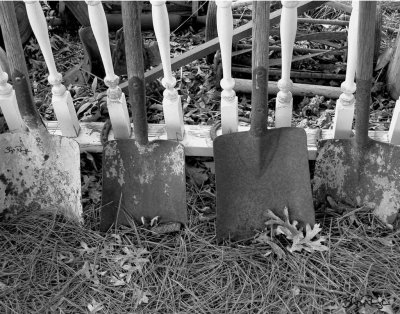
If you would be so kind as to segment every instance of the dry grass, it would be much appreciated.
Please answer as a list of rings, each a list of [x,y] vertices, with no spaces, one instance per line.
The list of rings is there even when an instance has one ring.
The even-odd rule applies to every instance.
[[[264,248],[253,244],[227,243],[218,246],[214,237],[214,221],[200,221],[194,205],[190,205],[191,219],[188,227],[178,234],[159,236],[138,227],[120,229],[117,234],[105,234],[66,222],[59,217],[47,214],[28,213],[0,224],[0,313],[82,313],[95,312],[96,303],[100,313],[341,313],[358,313],[359,308],[369,303],[377,312],[379,297],[389,304],[394,313],[400,310],[400,232],[389,231],[368,213],[357,213],[356,219],[351,225],[349,218],[341,219],[333,216],[319,215],[324,227],[324,233],[329,239],[329,251],[289,255],[280,261],[274,254],[263,258]],[[93,229],[98,218],[98,211],[91,211],[92,220],[86,217]],[[192,189],[189,203],[193,203],[196,193]]]

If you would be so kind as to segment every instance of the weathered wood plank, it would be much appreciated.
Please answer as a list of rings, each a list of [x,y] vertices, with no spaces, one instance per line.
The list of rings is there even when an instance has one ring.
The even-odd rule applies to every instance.
[[[312,97],[316,95],[324,96],[328,98],[337,99],[341,93],[341,89],[338,87],[327,86],[317,85],[312,85],[306,84],[294,83],[291,91],[292,95],[301,96],[307,96]],[[235,90],[238,92],[251,93],[251,87],[252,81],[245,79],[241,79],[235,78]],[[278,82],[272,81],[268,81],[268,93],[275,95],[279,92]]]
[[[185,125],[185,136],[181,142],[185,147],[185,152],[187,156],[196,156],[213,157],[212,142],[210,135],[210,130],[211,126],[201,125]],[[98,153],[102,151],[102,145],[100,139],[101,132],[104,122],[92,122],[90,123],[80,123],[81,130],[79,135],[75,140],[79,143],[81,151],[94,152]],[[310,160],[315,160],[317,150],[316,145],[317,139],[333,139],[333,130],[305,129],[308,140],[308,151]],[[162,139],[167,139],[165,125],[161,124],[148,124],[149,140]],[[373,139],[383,142],[388,143],[388,131],[370,131],[369,136]],[[51,134],[62,135],[57,121],[47,121],[46,124],[48,129]],[[239,131],[248,131],[250,126],[240,122],[239,127]],[[109,136],[109,140],[114,139],[112,130]],[[221,135],[221,130],[218,130],[217,135]],[[133,132],[130,138],[134,139]]]

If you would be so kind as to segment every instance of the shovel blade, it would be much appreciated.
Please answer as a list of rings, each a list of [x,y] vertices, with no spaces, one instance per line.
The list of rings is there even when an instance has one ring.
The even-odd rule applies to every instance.
[[[112,224],[130,225],[130,219],[140,222],[142,217],[148,220],[158,216],[158,223],[178,222],[186,225],[187,220],[184,147],[175,141],[157,140],[152,142],[145,146],[138,145],[136,141],[127,139],[108,141],[103,148],[103,184],[101,221],[100,228],[104,231],[108,230]]]
[[[45,134],[25,133],[8,133],[0,136],[0,202],[1,206],[0,216],[12,215],[27,210],[43,210],[57,212],[72,220],[82,221],[81,189],[80,172],[80,155],[79,146],[73,139]]]
[[[284,208],[288,207],[290,220],[296,220],[303,225],[307,223],[314,225],[314,212],[309,170],[306,133],[303,129],[289,128],[269,129],[266,135],[261,137],[255,137],[248,132],[233,133],[217,137],[214,142],[214,153],[216,172],[217,206],[216,233],[218,241],[229,237],[234,240],[240,240],[249,238],[255,235],[255,231],[264,229],[267,218],[264,213],[269,209],[282,218],[284,218]]]
[[[327,196],[331,196],[334,200],[349,204],[353,206],[366,206],[373,209],[376,216],[386,223],[391,224],[395,221],[400,208],[400,148],[389,144],[376,141],[369,139],[366,145],[362,147],[358,147],[354,139],[349,140],[328,140],[320,141],[318,145],[318,151],[313,182],[313,190],[317,205],[318,204],[324,203]]]

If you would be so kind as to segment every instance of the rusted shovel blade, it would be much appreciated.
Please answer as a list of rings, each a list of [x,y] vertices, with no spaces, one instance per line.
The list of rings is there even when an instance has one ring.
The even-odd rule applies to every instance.
[[[264,223],[267,219],[264,213],[269,209],[284,219],[284,207],[288,208],[291,220],[296,220],[302,224],[314,224],[314,213],[309,170],[306,133],[303,129],[291,128],[269,129],[264,136],[254,137],[248,132],[231,133],[217,137],[214,142],[214,154],[216,170],[217,210],[217,220],[216,233],[218,241],[230,237],[231,239],[238,240],[249,238],[255,235],[255,230],[260,230],[265,227]]]
[[[133,218],[136,222],[140,222],[142,217],[149,219],[159,216],[158,223],[179,222],[186,225],[187,221],[185,174],[184,146],[174,141],[157,140],[143,146],[138,145],[135,140],[123,139],[106,142],[103,152],[103,190],[101,222],[101,229],[105,231],[114,223],[129,225],[129,219]]]
[[[326,140],[318,142],[318,151],[313,185],[313,189],[316,200],[319,204],[323,203],[328,195],[334,199],[355,206],[366,206],[374,209],[374,213],[386,223],[392,224],[396,218],[400,208],[400,147],[376,141],[369,138],[366,144],[362,147],[358,147],[354,138],[349,140]]]
[[[35,210],[41,209],[54,212],[58,210],[68,218],[78,221],[82,219],[80,168],[80,155],[78,143],[71,139],[58,136],[50,135],[46,132],[33,132],[9,134],[1,134],[0,139],[0,201],[1,207],[0,214],[6,216],[30,209]]]

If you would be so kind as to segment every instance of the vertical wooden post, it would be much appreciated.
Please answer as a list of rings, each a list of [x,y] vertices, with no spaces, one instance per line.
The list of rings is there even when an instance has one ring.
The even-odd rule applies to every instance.
[[[281,2],[283,6],[282,11],[280,27],[281,43],[282,67],[282,76],[278,83],[279,91],[276,98],[275,125],[277,127],[290,127],[291,125],[293,103],[293,99],[291,91],[293,87],[293,83],[290,78],[290,74],[293,50],[297,28],[297,11],[298,1],[290,1],[282,0]]]
[[[8,127],[11,132],[22,131],[28,130],[27,129],[20,114],[17,102],[15,92],[11,85],[8,82],[8,75],[2,68],[0,63],[0,107],[7,123]]]
[[[101,3],[101,1],[85,1],[88,5],[88,10],[90,22],[101,56],[106,74],[104,81],[105,85],[108,87],[107,94],[107,105],[114,134],[115,139],[125,139],[130,137],[131,131],[131,127],[126,102],[125,95],[119,86],[119,77],[114,72],[110,49],[108,28],[105,13]]]
[[[341,85],[342,93],[336,103],[335,116],[333,126],[333,137],[336,139],[345,139],[349,138],[352,132],[352,125],[354,116],[355,104],[355,98],[353,94],[356,90],[355,75],[357,60],[357,45],[359,10],[359,0],[353,0],[352,3],[353,8],[349,22],[348,39],[348,50],[346,74],[345,80]]]
[[[238,99],[234,90],[233,90],[235,82],[231,74],[232,42],[233,30],[232,1],[216,0],[217,8],[217,28],[220,44],[223,73],[223,77],[220,83],[223,90],[221,94],[221,119],[222,133],[224,134],[238,131]]]
[[[396,145],[400,145],[400,97],[396,102],[395,108],[394,108],[391,122],[390,127],[388,133],[388,139],[389,143]]]
[[[162,84],[165,88],[163,95],[163,108],[167,134],[167,138],[173,140],[182,140],[184,136],[184,128],[182,107],[181,102],[181,98],[176,89],[175,90],[176,80],[172,74],[170,55],[170,28],[168,14],[165,0],[151,0],[152,8],[152,16],[154,29],[159,48],[163,69],[164,78],[162,80]]]
[[[30,1],[25,0],[28,18],[32,29],[38,42],[45,60],[49,73],[48,80],[52,87],[52,105],[60,127],[63,136],[70,137],[78,137],[80,126],[70,93],[66,89],[62,83],[61,85],[62,77],[61,73],[57,72],[54,57],[53,57],[50,43],[47,23],[40,4],[38,0]]]

